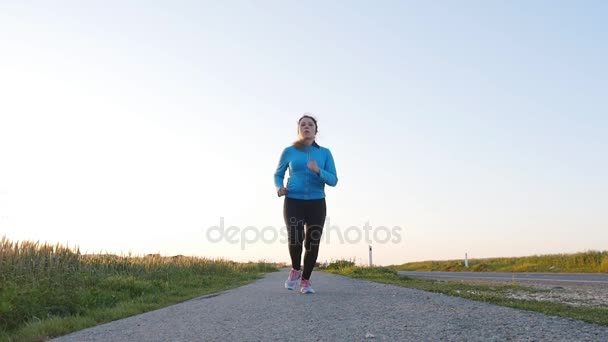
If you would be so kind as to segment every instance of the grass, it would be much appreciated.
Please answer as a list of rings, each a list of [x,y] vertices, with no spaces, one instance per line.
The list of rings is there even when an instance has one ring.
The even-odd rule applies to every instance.
[[[156,309],[200,296],[240,286],[260,278],[264,273],[278,271],[277,266],[266,263],[238,263],[221,259],[217,260],[189,257],[162,257],[158,256],[138,257],[107,255],[83,255],[78,251],[59,245],[52,245],[26,241],[20,243],[12,242],[4,237],[0,242],[0,341],[40,341],[99,324]]]
[[[330,263],[323,271],[349,277],[422,290],[430,292],[446,294],[508,307],[538,312],[548,315],[570,318],[592,323],[608,326],[608,308],[602,307],[576,307],[558,303],[509,298],[509,294],[515,292],[542,292],[543,290],[536,289],[513,284],[497,284],[487,285],[466,283],[457,281],[433,280],[412,278],[398,275],[394,270],[386,267],[356,267],[353,262],[345,261]]]
[[[587,251],[573,254],[558,254],[538,255],[523,257],[472,259],[469,260],[469,268],[465,268],[463,260],[429,261],[407,263],[400,265],[390,266],[391,269],[402,271],[462,271],[485,272],[555,272],[578,273],[608,273],[608,251]]]

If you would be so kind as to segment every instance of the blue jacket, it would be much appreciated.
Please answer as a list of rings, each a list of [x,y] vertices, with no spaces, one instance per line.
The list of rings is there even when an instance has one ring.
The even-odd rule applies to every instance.
[[[282,152],[274,177],[275,186],[277,191],[283,186],[285,171],[289,168],[289,176],[286,187],[287,191],[286,197],[297,199],[318,199],[325,198],[325,193],[324,188],[326,184],[330,186],[336,186],[338,179],[333,157],[329,149],[319,146],[315,141],[311,146],[307,146],[305,150],[300,150],[292,146],[286,147]],[[320,170],[318,174],[308,168],[307,164],[309,160],[315,160]]]

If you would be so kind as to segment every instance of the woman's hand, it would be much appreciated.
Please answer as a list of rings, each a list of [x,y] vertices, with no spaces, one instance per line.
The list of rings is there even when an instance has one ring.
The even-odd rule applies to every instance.
[[[283,196],[287,194],[287,189],[285,187],[281,187],[278,191],[277,193],[279,197]]]
[[[319,174],[320,170],[320,169],[317,164],[316,160],[310,160],[307,165],[309,169],[318,174]]]

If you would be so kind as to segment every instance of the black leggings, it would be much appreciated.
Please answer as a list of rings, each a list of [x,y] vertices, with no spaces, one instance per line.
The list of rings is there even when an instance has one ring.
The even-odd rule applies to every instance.
[[[294,199],[285,197],[283,213],[285,222],[288,231],[289,251],[291,257],[293,269],[300,270],[300,266],[303,243],[306,250],[304,257],[304,267],[302,275],[302,279],[309,279],[316,262],[319,250],[319,245],[326,216],[326,204],[325,199],[307,200]]]

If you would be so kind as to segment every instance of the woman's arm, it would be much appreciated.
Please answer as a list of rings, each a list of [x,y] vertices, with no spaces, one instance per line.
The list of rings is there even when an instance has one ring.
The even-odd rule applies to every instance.
[[[325,163],[324,168],[320,168],[319,176],[323,182],[330,186],[336,186],[338,181],[336,168],[334,160],[330,150],[327,148],[327,158]]]
[[[288,167],[289,163],[288,156],[288,151],[286,147],[282,152],[276,169],[274,175],[274,182],[277,193],[278,193],[281,188],[283,188],[283,184],[285,173]]]

